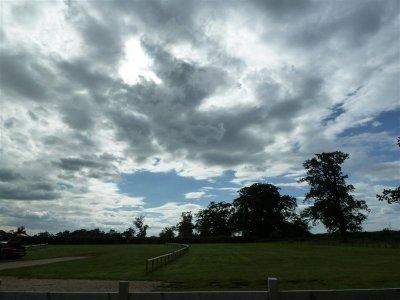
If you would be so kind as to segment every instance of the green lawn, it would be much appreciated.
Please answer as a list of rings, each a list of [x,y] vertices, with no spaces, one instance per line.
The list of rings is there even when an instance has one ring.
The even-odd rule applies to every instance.
[[[369,288],[388,287],[400,287],[400,250],[374,247],[336,246],[325,246],[306,243],[261,243],[259,244],[206,244],[192,245],[188,254],[151,274],[145,275],[145,258],[165,252],[176,246],[170,245],[106,245],[49,246],[45,248],[32,250],[25,259],[33,259],[62,256],[79,255],[91,256],[88,260],[75,261],[3,271],[2,275],[36,278],[82,278],[138,280],[160,280],[166,283],[165,289],[191,290],[214,289],[266,289],[265,281],[268,276],[278,277],[281,289]]]

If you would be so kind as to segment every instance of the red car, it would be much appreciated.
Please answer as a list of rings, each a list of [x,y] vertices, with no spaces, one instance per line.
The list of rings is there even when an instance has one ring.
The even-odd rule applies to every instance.
[[[15,259],[22,258],[26,253],[26,248],[20,244],[21,243],[14,241],[10,240],[5,242],[0,242],[0,259]]]

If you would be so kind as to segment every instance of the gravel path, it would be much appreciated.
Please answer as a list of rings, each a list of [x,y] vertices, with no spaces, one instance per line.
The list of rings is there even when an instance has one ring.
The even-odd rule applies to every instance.
[[[119,281],[113,280],[88,280],[66,279],[23,279],[6,276],[0,276],[0,291],[33,291],[56,292],[118,292],[118,285]],[[150,281],[130,281],[130,291],[152,291],[161,286],[162,282]]]
[[[87,257],[61,257],[59,258],[44,259],[34,260],[29,260],[23,261],[25,260],[18,261],[14,261],[10,262],[0,263],[0,270],[11,269],[16,268],[33,266],[47,264],[59,262],[70,261],[74,260],[83,259]]]

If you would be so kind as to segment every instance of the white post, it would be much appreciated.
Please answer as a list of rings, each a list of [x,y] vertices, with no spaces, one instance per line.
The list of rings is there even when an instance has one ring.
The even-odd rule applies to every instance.
[[[279,298],[278,283],[278,279],[276,278],[268,277],[267,283],[268,285],[269,300],[278,300]]]
[[[118,300],[128,300],[129,294],[129,282],[127,281],[120,281],[119,283]]]

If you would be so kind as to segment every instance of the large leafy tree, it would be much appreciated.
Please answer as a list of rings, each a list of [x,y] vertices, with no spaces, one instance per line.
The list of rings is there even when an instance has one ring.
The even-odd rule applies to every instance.
[[[233,207],[230,203],[220,202],[219,203],[211,202],[208,207],[199,211],[196,215],[197,218],[195,227],[201,236],[232,236],[232,227],[230,223],[230,219],[232,215],[233,211]]]
[[[339,232],[343,240],[347,240],[347,231],[357,231],[361,230],[361,224],[367,217],[365,213],[369,211],[365,201],[355,199],[351,194],[354,190],[354,186],[350,184],[346,184],[347,175],[343,174],[341,166],[344,161],[350,156],[340,151],[317,154],[313,158],[305,161],[303,165],[307,171],[306,176],[300,179],[300,182],[307,182],[310,186],[310,190],[306,195],[305,202],[312,203],[312,205],[304,210],[302,214],[305,217],[311,219],[315,223],[319,221],[323,223],[329,232]]]
[[[295,198],[287,195],[280,195],[279,188],[271,184],[263,183],[256,183],[250,186],[242,188],[239,192],[239,197],[232,202],[235,209],[232,219],[236,230],[244,236],[249,236],[268,237],[277,232],[285,231],[285,229],[292,219],[296,217],[295,209],[297,205]]]
[[[183,212],[181,215],[181,219],[179,223],[177,224],[176,228],[178,232],[178,237],[184,239],[193,237],[194,224],[193,223],[193,216],[191,212]]]

